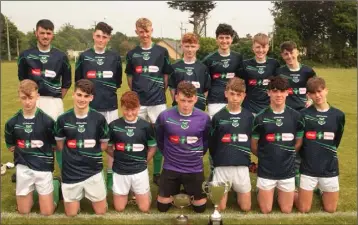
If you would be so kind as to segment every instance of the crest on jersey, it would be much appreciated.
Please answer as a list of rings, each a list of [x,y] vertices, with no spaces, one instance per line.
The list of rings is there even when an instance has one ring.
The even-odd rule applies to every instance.
[[[143,59],[145,60],[149,60],[150,58],[149,54],[151,53],[147,52],[144,52],[142,53],[143,55]]]
[[[232,121],[232,126],[234,127],[238,127],[239,125],[239,120],[236,119]]]
[[[48,62],[48,58],[47,60],[48,56],[41,56],[40,59],[40,61],[44,64]]]
[[[85,132],[85,128],[84,125],[78,125],[78,132],[82,133]]]
[[[294,83],[298,83],[299,81],[299,77],[296,76],[292,78],[292,80]]]
[[[127,136],[132,137],[134,134],[134,130],[132,129],[127,129],[127,133],[126,131]]]
[[[191,75],[193,75],[193,69],[191,68],[187,68],[186,73],[186,74],[190,76]]]
[[[189,128],[189,124],[188,123],[190,122],[186,121],[183,121],[181,124],[181,128],[185,130]]]
[[[318,121],[319,126],[320,125],[324,125],[326,123],[325,118],[319,118]]]
[[[25,125],[24,131],[27,133],[31,133],[33,131],[32,126],[33,125]]]
[[[102,58],[97,58],[97,64],[99,65],[103,65],[104,63],[104,59]]]
[[[280,127],[281,126],[283,125],[282,119],[276,119],[276,125]]]
[[[259,67],[258,69],[258,73],[261,74],[265,73],[264,72],[264,68],[263,67]]]
[[[228,68],[230,66],[228,61],[224,61],[222,65],[224,68]]]

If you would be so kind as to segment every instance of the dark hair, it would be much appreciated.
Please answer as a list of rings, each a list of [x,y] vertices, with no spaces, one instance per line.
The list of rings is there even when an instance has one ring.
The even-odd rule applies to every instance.
[[[309,93],[314,93],[318,91],[321,87],[322,89],[326,88],[326,84],[324,79],[322,77],[318,77],[317,76],[310,78],[307,82],[306,86],[308,94]]]
[[[184,81],[179,82],[178,87],[177,85],[176,92],[177,94],[181,93],[186,97],[190,98],[191,97],[196,96],[197,92],[196,88],[195,87],[191,82],[183,80]]]
[[[140,101],[136,92],[132,91],[126,91],[122,96],[120,100],[121,106],[122,107],[126,107],[128,109],[134,109],[140,107]]]
[[[286,50],[290,52],[294,51],[293,50],[293,49],[297,49],[297,44],[295,42],[291,41],[287,41],[283,42],[280,46],[280,49],[282,53],[285,49]]]
[[[42,29],[54,31],[54,24],[52,23],[53,22],[47,19],[41,19],[43,20],[39,20],[36,25],[36,29],[37,31],[39,27],[44,28]]]
[[[75,90],[79,89],[84,92],[88,94],[93,95],[94,93],[94,86],[93,82],[87,79],[82,79],[78,80],[75,84],[75,88],[74,91],[77,91]]]
[[[113,29],[111,26],[104,22],[100,22],[96,24],[95,31],[97,30],[101,30],[102,32],[106,34],[111,35],[111,33]]]
[[[216,30],[216,38],[220,35],[230,35],[232,38],[234,35],[234,31],[231,25],[223,23],[221,24],[219,24]]]
[[[276,89],[282,91],[288,90],[289,86],[289,82],[288,82],[287,78],[286,78],[279,76],[271,77],[273,76],[269,77],[270,82],[269,82],[268,86],[268,90],[272,90]]]

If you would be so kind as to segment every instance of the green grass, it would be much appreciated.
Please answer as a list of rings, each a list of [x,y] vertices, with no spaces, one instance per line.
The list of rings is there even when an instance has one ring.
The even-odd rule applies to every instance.
[[[223,214],[223,218],[226,224],[261,224],[265,223],[278,224],[356,224],[357,198],[356,192],[357,176],[356,150],[357,142],[357,122],[356,93],[357,73],[356,69],[316,69],[317,74],[325,78],[329,89],[329,103],[346,113],[346,123],[345,132],[338,153],[340,161],[340,198],[337,213],[332,215],[323,212],[319,200],[315,195],[311,214],[301,214],[296,211],[289,215],[281,214],[276,202],[272,215],[261,215],[259,211],[254,191],[252,195],[252,211],[246,214],[240,213],[231,192],[229,196],[228,208]],[[15,184],[11,183],[11,175],[16,170],[10,169],[1,179],[1,203],[2,223],[7,224],[86,224],[90,223],[105,224],[171,224],[171,218],[175,218],[180,211],[176,209],[171,209],[166,213],[159,213],[154,205],[156,201],[152,201],[152,207],[150,215],[142,215],[135,205],[128,205],[124,213],[116,213],[113,208],[112,194],[108,194],[109,212],[104,216],[95,216],[89,202],[84,199],[81,203],[81,215],[74,219],[66,218],[64,214],[63,203],[59,207],[54,216],[47,218],[42,217],[38,214],[39,210],[38,206],[34,206],[33,213],[29,216],[19,216],[15,211],[16,204],[15,197]],[[1,70],[1,144],[2,150],[1,163],[13,162],[13,155],[7,151],[3,137],[5,122],[21,107],[17,97],[17,68],[15,63],[1,63]],[[205,224],[209,215],[214,211],[210,203],[205,214],[194,214],[190,208],[183,210],[192,220],[189,224]],[[72,108],[72,86],[64,101],[65,110]],[[118,96],[128,89],[124,76],[122,88],[118,92]],[[151,185],[153,200],[157,196],[158,189],[155,185]],[[207,155],[204,159],[206,177],[209,171]],[[253,191],[256,184],[256,176],[251,174]],[[148,167],[151,175],[152,167],[151,162]],[[54,174],[60,174],[57,167]],[[169,91],[166,99],[170,99]],[[256,157],[252,157],[255,162]]]

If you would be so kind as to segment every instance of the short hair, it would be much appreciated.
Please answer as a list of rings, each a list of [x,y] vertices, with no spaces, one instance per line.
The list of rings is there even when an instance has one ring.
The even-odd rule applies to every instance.
[[[307,81],[306,88],[308,93],[313,93],[317,92],[320,88],[324,89],[326,88],[326,84],[325,80],[321,77],[316,76],[311,78]]]
[[[136,27],[141,28],[147,31],[149,31],[148,28],[151,27],[152,27],[152,23],[149,19],[145,18],[139,18],[136,22]]]
[[[232,38],[234,35],[234,31],[231,25],[224,23],[220,24],[219,24],[216,30],[216,38],[220,35],[230,35]]]
[[[271,77],[273,76],[269,77],[270,82],[269,82],[268,86],[268,90],[274,90],[276,89],[282,91],[288,90],[289,86],[289,84],[288,79],[280,76]]]
[[[253,44],[256,42],[260,44],[261,45],[265,45],[269,44],[269,38],[266,34],[262,33],[259,33],[255,35],[252,40]]]
[[[82,79],[78,80],[75,84],[75,86],[74,90],[75,92],[78,88],[79,89],[84,92],[88,94],[93,95],[94,93],[94,86],[93,82],[87,79]]]
[[[140,103],[139,98],[136,92],[132,91],[126,91],[122,96],[120,100],[121,107],[126,107],[128,109],[133,109],[138,108],[140,107]]]
[[[295,49],[297,49],[297,44],[295,42],[291,41],[286,41],[282,43],[281,43],[280,47],[281,53],[285,51],[284,50],[291,52]]]
[[[113,29],[111,26],[104,22],[101,22],[97,23],[95,27],[95,31],[98,30],[99,30],[106,34],[111,35],[111,33]]]
[[[41,19],[43,20],[39,20],[36,25],[36,29],[37,31],[39,27],[44,28],[42,29],[54,31],[54,26],[53,22],[47,19]]]
[[[237,77],[233,77],[235,78],[230,79],[227,84],[225,90],[227,91],[231,90],[237,92],[245,92],[246,90],[245,81]]]
[[[177,94],[181,93],[186,97],[190,98],[191,97],[196,96],[197,92],[197,91],[195,87],[191,82],[183,80],[184,81],[179,82],[179,83],[176,89]]]
[[[197,35],[193,33],[187,33],[185,34],[184,34],[181,40],[182,43],[197,44],[199,44],[199,39]]]
[[[19,83],[18,92],[19,94],[20,92],[22,93],[29,97],[30,95],[31,97],[31,93],[35,91],[36,92],[38,92],[38,86],[36,82],[32,80],[28,79],[24,79]]]

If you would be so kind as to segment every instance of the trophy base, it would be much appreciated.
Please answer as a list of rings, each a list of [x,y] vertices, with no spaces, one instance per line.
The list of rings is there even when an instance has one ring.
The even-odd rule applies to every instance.
[[[223,225],[223,221],[221,220],[214,220],[210,219],[208,225]]]
[[[182,224],[183,225],[184,224],[188,224],[188,217],[184,215],[179,215],[181,216],[176,217],[175,224],[179,224],[177,225]]]

